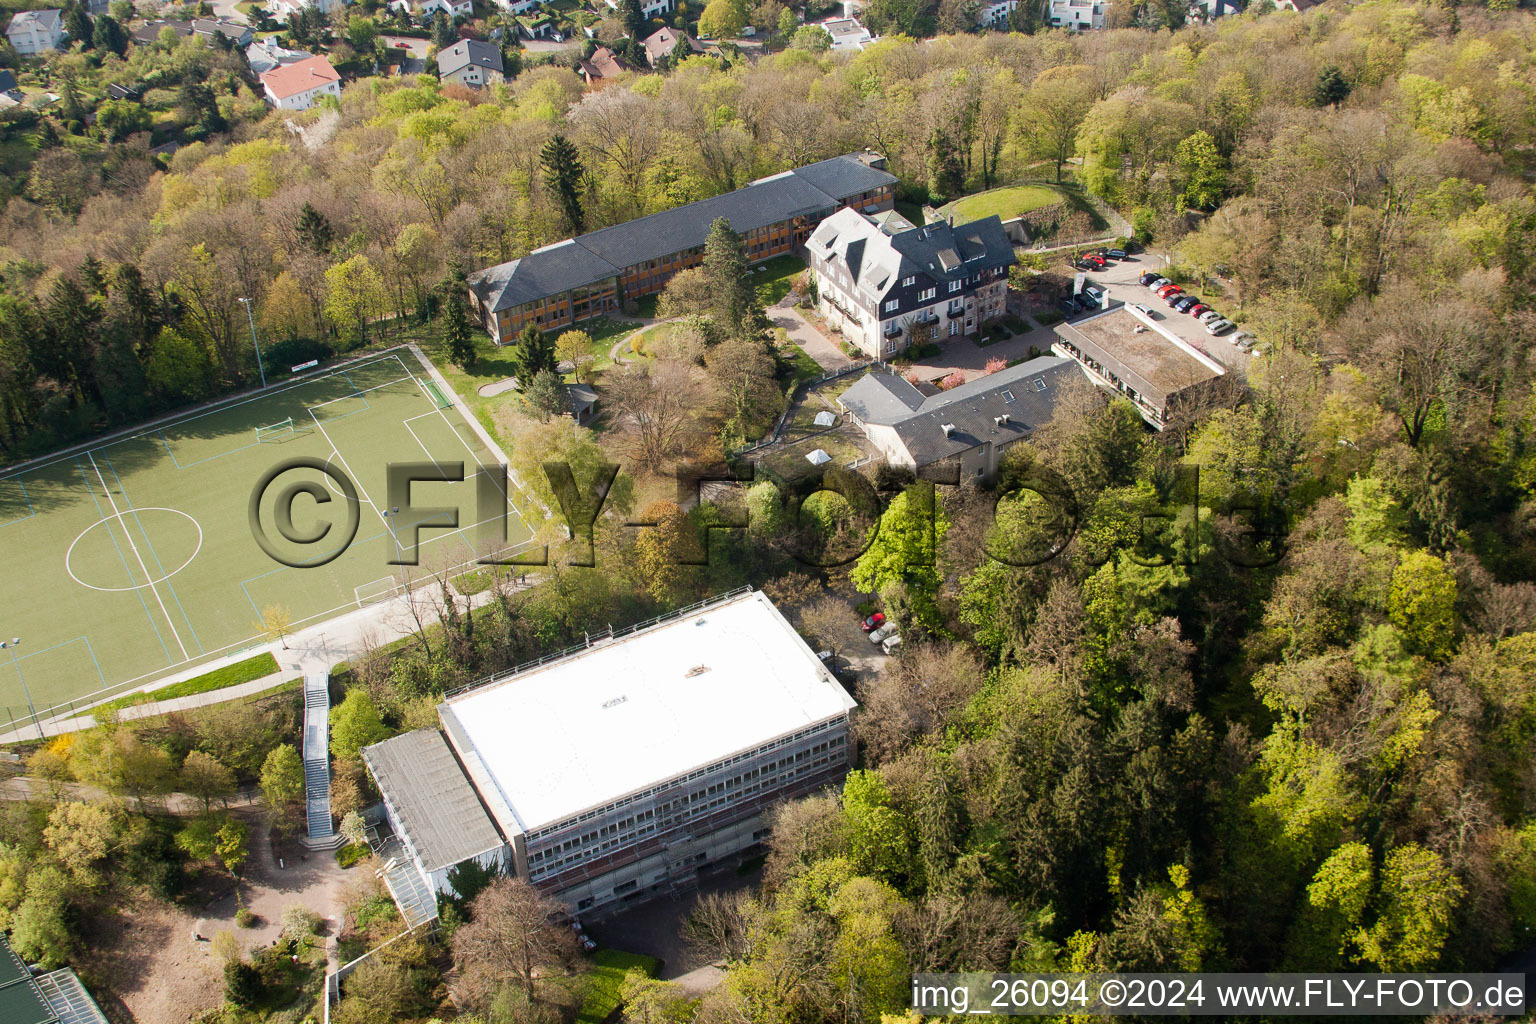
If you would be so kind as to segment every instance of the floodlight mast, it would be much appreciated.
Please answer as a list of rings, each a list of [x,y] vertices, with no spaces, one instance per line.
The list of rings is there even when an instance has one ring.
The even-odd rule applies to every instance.
[[[243,297],[237,298],[245,307],[247,312],[249,325],[258,364],[258,369],[261,381],[261,386],[265,388],[266,384],[262,359],[259,346],[259,342],[254,324],[250,299]]]

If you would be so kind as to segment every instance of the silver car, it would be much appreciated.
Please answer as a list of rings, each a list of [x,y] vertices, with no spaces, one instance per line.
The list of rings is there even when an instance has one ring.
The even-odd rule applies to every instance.
[[[1227,320],[1219,318],[1206,324],[1205,331],[1212,336],[1217,336],[1233,328],[1234,324]]]
[[[888,622],[870,633],[869,636],[871,643],[878,645],[882,643],[886,638],[897,633],[897,624]]]

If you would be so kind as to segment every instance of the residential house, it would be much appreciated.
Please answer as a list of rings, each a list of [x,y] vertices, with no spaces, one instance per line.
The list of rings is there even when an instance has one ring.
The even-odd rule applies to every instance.
[[[888,233],[873,218],[855,210],[843,210],[822,222],[805,246],[816,281],[819,313],[850,342],[870,357],[886,359],[911,347],[941,338],[976,333],[985,321],[1004,315],[1008,268],[1016,262],[1013,246],[996,215],[958,226],[941,221]]]
[[[251,26],[242,23],[220,19],[215,20],[201,19],[192,23],[192,32],[212,42],[216,35],[222,36],[236,47],[243,48],[253,43],[254,35]]]
[[[322,14],[329,15],[345,4],[346,0],[273,0],[267,6],[269,16],[275,21],[286,22],[306,7],[316,7]]]
[[[643,17],[648,20],[665,16],[671,14],[675,7],[675,0],[640,0],[640,6]],[[605,5],[617,13],[620,7],[618,0],[604,0]]]
[[[6,69],[0,69],[0,94],[16,94],[13,98],[20,100],[21,94],[17,80],[13,72]]]
[[[599,394],[591,384],[579,383],[567,384],[567,389],[570,401],[570,414],[578,425],[587,425],[596,417],[599,400]]]
[[[821,221],[844,207],[877,212],[892,209],[896,178],[887,172],[884,156],[867,151],[833,158],[760,179],[737,190],[545,246],[521,258],[479,271],[470,278],[470,299],[488,333],[498,344],[513,339],[530,322],[547,331],[616,310],[622,301],[660,292],[674,273],[701,264],[704,245],[714,219],[725,218],[742,237],[750,263],[757,263],[801,247]]]
[[[605,80],[614,79],[626,72],[635,71],[634,67],[626,60],[607,47],[598,47],[589,59],[584,59],[579,62],[579,70],[589,85]]]
[[[992,0],[992,2],[984,2],[977,7],[976,22],[978,27],[999,30],[1007,30],[1010,26],[1010,17],[1014,9],[1018,6],[1019,0]]]
[[[192,33],[192,22],[184,20],[160,19],[151,19],[131,31],[131,37],[136,45],[149,46],[157,44],[163,29],[170,27],[178,37],[186,37]]]
[[[473,16],[473,0],[392,0],[389,7],[407,12],[411,16],[421,22],[430,22],[437,12],[441,12],[451,21],[461,17],[466,18]]]
[[[504,67],[500,49],[489,43],[472,39],[465,39],[439,52],[437,59],[441,81],[450,81],[476,88],[503,81],[504,77]]]
[[[543,39],[552,39],[557,42],[563,41],[563,37],[556,30],[556,24],[553,18],[548,14],[535,10],[530,13],[516,16],[515,20],[518,25],[520,34],[526,39],[530,40]]]
[[[6,31],[9,42],[21,56],[30,56],[61,49],[66,34],[61,11],[56,9],[36,11],[22,11],[14,15]]]
[[[286,49],[277,44],[276,38],[266,38],[254,42],[246,47],[246,56],[253,73],[259,75],[283,65],[307,59],[313,55],[306,52]]]
[[[1132,306],[1115,306],[1109,310],[1053,328],[1057,337],[1051,351],[1075,361],[1091,381],[1130,400],[1149,424],[1160,431],[1186,406],[1199,403],[1227,371],[1222,365]]]
[[[308,109],[324,96],[339,97],[341,92],[339,74],[325,56],[313,56],[300,61],[282,65],[259,76],[267,102],[279,109],[300,111]]]
[[[705,53],[705,47],[695,38],[670,27],[664,27],[644,38],[642,42],[649,64],[654,66],[662,59],[672,54],[680,38],[687,40],[687,45],[691,53]]]
[[[860,52],[876,38],[855,18],[838,18],[825,21],[819,24],[832,37],[831,49],[835,52]]]
[[[1236,0],[1191,0],[1189,11],[1190,20],[1205,21],[1210,21],[1229,14],[1242,13],[1242,5]]]
[[[452,892],[453,866],[471,861],[523,880],[574,912],[601,911],[692,892],[707,869],[734,870],[761,850],[770,811],[786,802],[841,784],[853,760],[849,720],[856,703],[770,600],[759,592],[738,593],[621,631],[461,691],[438,706],[437,727],[415,730],[364,748],[362,756],[381,792],[389,834],[372,840],[388,865],[386,879],[405,920],[436,917],[435,892]],[[415,878],[389,876],[404,865]]]
[[[498,7],[514,16],[527,14],[537,8],[542,0],[494,0]]]
[[[141,87],[114,83],[109,83],[105,90],[107,98],[114,100],[126,100],[137,102],[141,100]]]
[[[915,470],[937,464],[957,466],[960,482],[991,481],[1007,448],[1030,435],[1053,417],[1056,399],[1063,385],[1077,376],[1077,367],[1069,358],[1042,356],[973,380],[949,390],[926,394],[904,378],[887,372],[872,372],[859,379],[837,399],[839,405],[891,465]]]
[[[1050,0],[1047,12],[1047,20],[1050,25],[1074,31],[1100,30],[1106,27],[1108,0]]]

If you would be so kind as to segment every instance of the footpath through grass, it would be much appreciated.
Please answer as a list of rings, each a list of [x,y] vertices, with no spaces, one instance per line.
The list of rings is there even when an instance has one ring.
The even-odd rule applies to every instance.
[[[131,706],[205,693],[253,681],[280,671],[279,665],[268,651],[259,655],[189,679],[150,691],[130,694],[90,709],[99,716]]]

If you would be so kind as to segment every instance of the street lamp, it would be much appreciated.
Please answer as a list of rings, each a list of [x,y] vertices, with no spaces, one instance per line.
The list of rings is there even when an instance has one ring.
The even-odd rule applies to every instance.
[[[250,330],[255,350],[262,387],[266,387],[264,372],[260,350],[252,313],[250,299],[243,297],[237,298],[246,308]]]
[[[34,723],[38,730],[40,740],[44,737],[37,712],[19,665],[19,658],[15,650],[21,643],[21,638],[13,638],[9,641],[0,641],[0,649],[6,649],[10,650],[12,662],[22,686]]]
[[[400,511],[399,507],[395,507],[382,513],[390,530],[394,542],[395,558],[396,565],[400,562],[400,550],[396,525]]]

